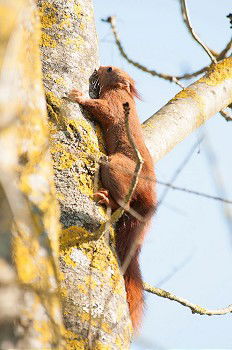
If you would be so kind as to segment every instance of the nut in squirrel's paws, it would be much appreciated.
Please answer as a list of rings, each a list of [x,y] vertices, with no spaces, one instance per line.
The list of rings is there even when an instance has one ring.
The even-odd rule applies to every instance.
[[[67,96],[70,100],[75,101],[81,100],[83,96],[83,93],[77,90],[74,89],[70,91]]]

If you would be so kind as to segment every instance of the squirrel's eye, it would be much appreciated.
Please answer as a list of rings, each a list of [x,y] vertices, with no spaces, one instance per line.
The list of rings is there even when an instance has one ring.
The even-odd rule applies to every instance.
[[[111,72],[112,71],[112,67],[109,67],[107,70],[107,72]]]

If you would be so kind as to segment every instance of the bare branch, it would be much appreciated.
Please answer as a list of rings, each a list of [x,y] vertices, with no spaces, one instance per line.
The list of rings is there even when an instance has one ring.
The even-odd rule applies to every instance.
[[[232,39],[231,39],[226,46],[217,57],[217,59],[218,61],[226,57],[226,55],[230,50],[232,47]]]
[[[226,108],[222,110],[221,109],[220,113],[224,119],[228,122],[228,121],[232,121],[232,116],[229,112],[229,111],[226,110]]]
[[[177,186],[172,185],[171,183],[165,182],[158,180],[157,179],[152,177],[139,175],[138,178],[148,180],[146,181],[150,181],[157,182],[157,184],[163,185],[168,187],[174,190],[176,190],[188,193],[206,198],[215,200],[223,202],[230,204],[232,204],[232,200],[227,199],[217,196],[215,196],[198,191],[196,191],[189,189]],[[131,174],[131,171],[122,167],[121,168],[121,170],[130,174]],[[106,165],[108,163],[107,162],[103,160],[99,160],[99,162]],[[92,157],[94,156],[90,155],[88,156]],[[123,206],[123,203],[120,204]],[[120,165],[118,165],[119,166],[120,168]]]
[[[190,20],[187,6],[186,1],[187,0],[180,0],[181,2],[181,7],[183,18],[184,21],[190,33],[196,42],[198,42],[202,47],[208,55],[213,63],[217,63],[217,61],[212,52],[203,42],[200,38],[195,32]]]
[[[144,283],[144,290],[148,292],[156,295],[160,297],[169,299],[170,300],[175,301],[186,307],[190,308],[193,314],[206,315],[210,316],[215,315],[224,315],[230,313],[232,313],[232,305],[229,305],[228,307],[220,309],[212,309],[212,310],[204,308],[196,304],[194,304],[183,298],[175,295],[160,288],[153,287],[147,283]]]
[[[173,267],[172,271],[171,271],[159,281],[156,283],[157,287],[161,287],[160,286],[168,281],[177,273],[184,267],[187,265],[192,258],[194,254],[194,252],[193,251],[190,255],[185,258],[182,262],[177,265],[173,266]]]
[[[193,146],[190,151],[185,158],[181,163],[179,167],[177,168],[170,181],[171,186],[172,185],[180,173],[188,162],[198,146],[202,142],[203,138],[202,138],[196,142]],[[166,196],[170,188],[170,186],[167,186],[165,190],[163,192],[159,201],[158,206],[159,207],[162,203]]]
[[[134,191],[136,187],[139,180],[140,173],[142,169],[142,164],[143,166],[144,161],[135,143],[130,131],[129,120],[129,116],[130,110],[129,103],[124,103],[123,105],[125,116],[125,121],[127,136],[131,145],[133,148],[136,158],[136,166],[132,180],[131,186],[127,195],[125,199],[125,204],[129,203],[129,202],[131,199]]]
[[[160,73],[154,70],[152,70],[141,64],[140,63],[133,60],[128,56],[123,47],[120,40],[119,35],[116,28],[116,16],[110,16],[106,19],[102,19],[103,22],[106,22],[110,24],[115,40],[115,42],[121,54],[127,61],[129,63],[141,70],[152,75],[152,76],[156,76],[165,80],[176,83],[178,85],[183,89],[184,87],[179,81],[179,80],[186,79],[190,79],[204,73],[206,71],[207,71],[208,66],[206,66],[192,73],[186,73],[181,75],[175,76],[169,75],[164,73]],[[232,40],[230,40],[224,49],[218,54],[212,50],[208,49],[211,53],[211,54],[216,56],[218,61],[226,57],[226,55],[232,47]],[[215,61],[216,63],[216,60],[213,55],[214,62]]]
[[[175,186],[169,183],[157,180],[157,183],[161,185],[167,186],[174,190],[177,190],[193,194],[207,198],[213,199],[219,201],[230,204],[232,204],[232,201],[230,200],[228,200],[218,196],[209,195],[205,193],[200,192],[191,190],[184,188],[180,188],[182,187]]]
[[[162,181],[152,177],[148,176],[139,175],[138,178],[140,179],[144,179],[148,181],[156,182],[161,185],[166,186],[174,190],[180,191],[195,195],[202,197],[219,201],[224,202],[230,204],[232,204],[232,200],[221,197],[215,196],[198,191],[196,191],[189,189],[177,186],[175,186],[170,183]],[[146,221],[142,217],[131,208],[128,208],[128,206],[126,206],[124,202],[118,200],[118,204],[123,208],[128,211],[131,215],[137,218],[141,221]],[[92,159],[101,164],[108,165],[108,162],[104,159],[100,159],[96,157],[89,153],[84,152],[88,157]],[[133,174],[132,173],[131,171],[127,169],[118,165],[119,169],[121,167],[121,170],[129,174]],[[75,154],[83,154],[83,152],[75,152]]]
[[[177,85],[183,89],[186,87],[181,83],[180,82],[176,77],[173,77],[172,81],[176,83]]]
[[[182,88],[184,87],[180,84],[179,80],[184,79],[189,79],[203,73],[207,70],[207,66],[193,73],[189,73],[178,76],[174,76],[163,73],[160,73],[154,70],[149,69],[143,65],[131,59],[126,53],[121,43],[116,27],[116,18],[115,16],[111,16],[106,19],[102,19],[102,21],[109,23],[110,23],[111,27],[115,40],[117,46],[121,54],[127,61],[129,63],[141,70],[152,75],[152,76],[156,76],[163,79],[172,82],[174,82]]]
[[[218,193],[224,196],[226,195],[226,189],[224,185],[223,178],[221,175],[220,170],[218,164],[216,155],[210,142],[210,140],[205,131],[205,146],[204,148],[208,165],[210,169],[210,173],[214,181],[216,189]],[[232,232],[232,211],[230,206],[225,202],[223,202],[222,208],[226,223],[227,223],[228,229],[230,233],[230,238],[232,238],[231,236]]]
[[[230,57],[210,66],[207,74],[203,77],[178,93],[176,96],[157,112],[143,123],[143,133],[146,144],[155,162],[159,160],[180,142],[214,115],[232,103],[232,57]]]
[[[232,14],[231,13],[227,15],[227,18],[229,18],[231,26],[229,27],[232,28]]]
[[[129,204],[135,189],[138,182],[143,163],[143,159],[140,153],[135,144],[132,136],[130,132],[129,123],[129,116],[130,108],[128,103],[124,103],[123,105],[125,116],[125,123],[127,135],[130,142],[134,150],[137,160],[130,187],[124,201],[120,202],[120,208],[118,208],[106,222],[102,224],[98,230],[97,235],[100,239],[105,233],[107,229],[108,231],[108,221],[112,225],[118,221],[123,214],[125,210],[130,209]],[[108,165],[108,163],[104,161],[105,164]]]

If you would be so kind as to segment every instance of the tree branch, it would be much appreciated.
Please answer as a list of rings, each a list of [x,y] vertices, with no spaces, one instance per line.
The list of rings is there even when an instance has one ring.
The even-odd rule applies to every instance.
[[[196,142],[188,153],[184,160],[181,163],[178,168],[177,168],[170,181],[169,184],[166,184],[166,188],[161,195],[159,201],[157,208],[158,209],[162,203],[168,193],[169,190],[178,176],[190,159],[195,151],[198,146],[199,148],[200,143],[202,142],[203,138],[202,138]]]
[[[183,88],[182,84],[180,84],[179,80],[184,79],[189,79],[193,77],[195,77],[203,73],[207,70],[207,66],[193,73],[189,73],[177,76],[169,75],[164,73],[160,73],[154,70],[149,69],[145,66],[131,59],[126,53],[123,47],[119,38],[119,35],[116,28],[116,18],[115,16],[111,16],[106,19],[102,19],[103,22],[106,22],[110,24],[115,40],[115,42],[121,54],[127,61],[129,63],[141,70],[152,75],[152,76],[156,76],[165,80],[176,83],[178,85],[182,88]]]
[[[144,290],[148,292],[156,295],[160,297],[169,299],[170,300],[175,301],[186,307],[190,308],[193,314],[206,315],[210,316],[215,315],[224,315],[230,313],[232,313],[232,305],[229,305],[228,307],[220,309],[212,309],[212,310],[204,308],[198,305],[194,304],[183,298],[175,295],[160,288],[153,287],[147,283],[144,283]]]
[[[203,124],[214,115],[230,104],[232,103],[232,57],[229,57],[216,64],[211,65],[207,74],[196,82],[191,85],[180,92],[176,96],[157,112],[143,123],[144,137],[148,148],[155,162],[162,158],[180,142],[185,139],[188,135]]]
[[[190,33],[195,41],[199,43],[202,48],[203,48],[210,58],[213,63],[217,63],[217,61],[213,54],[212,55],[212,50],[209,49],[203,42],[200,38],[195,32],[190,20],[187,7],[186,0],[180,0],[183,19]]]
[[[144,179],[148,181],[152,181],[153,182],[169,188],[175,190],[179,191],[184,192],[198,196],[231,204],[232,204],[232,200],[225,198],[212,195],[203,192],[197,191],[182,187],[172,185],[172,183],[162,181],[154,177],[145,176],[139,175],[138,178],[140,179]],[[118,202],[119,205],[123,208],[130,212],[132,216],[134,216],[139,219],[137,220],[144,221],[144,218],[139,215],[139,214],[132,210],[132,208],[128,208],[123,202]],[[93,160],[100,164],[108,165],[108,163],[106,160],[100,159],[88,153],[87,156]],[[133,173],[124,167],[121,167],[121,171],[131,175],[135,174]],[[75,154],[80,154],[80,152],[75,152]],[[120,168],[120,165],[117,166]]]
[[[232,40],[230,40],[226,46],[217,57],[217,59],[218,61],[226,57],[226,54],[231,50],[232,46]]]
[[[224,108],[224,109],[220,111],[221,116],[228,122],[228,121],[232,121],[232,114],[228,113],[230,112],[225,109],[227,108]]]
[[[218,196],[215,196],[200,192],[191,190],[184,188],[172,185],[173,184],[157,180],[157,182],[158,184],[166,186],[174,190],[177,190],[193,194],[199,196],[207,198],[212,199],[223,202],[223,203],[232,204],[232,201]]]
[[[132,178],[131,182],[130,187],[124,201],[119,201],[118,203],[120,206],[111,216],[106,222],[101,225],[97,232],[97,236],[99,236],[99,239],[105,234],[108,229],[108,225],[107,225],[110,221],[110,225],[114,225],[120,218],[123,214],[125,210],[126,210],[130,211],[129,204],[135,189],[138,182],[139,178],[142,168],[143,163],[143,159],[136,145],[130,132],[129,123],[129,116],[130,108],[128,103],[124,103],[123,105],[125,116],[125,124],[126,128],[127,136],[131,145],[133,148],[136,158],[136,164],[135,171],[131,174],[129,175],[133,175]],[[127,264],[124,263],[124,266],[122,267],[122,271],[126,270]],[[108,165],[108,163],[104,161],[104,164]],[[136,212],[135,215],[137,214]]]

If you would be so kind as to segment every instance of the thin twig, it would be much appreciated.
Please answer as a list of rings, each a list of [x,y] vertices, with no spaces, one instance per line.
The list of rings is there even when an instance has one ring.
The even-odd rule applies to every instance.
[[[186,79],[190,79],[204,73],[208,69],[208,65],[192,73],[186,73],[181,75],[175,76],[169,75],[164,73],[160,73],[154,70],[152,70],[141,64],[133,60],[128,56],[123,47],[120,40],[119,35],[116,28],[116,17],[114,16],[110,16],[106,19],[102,19],[103,22],[106,22],[110,24],[115,41],[116,44],[121,54],[127,61],[129,63],[141,70],[152,75],[152,76],[156,76],[165,80],[176,83],[178,85],[183,89],[184,87],[180,82],[179,80]],[[226,55],[232,47],[232,40],[230,40],[224,49],[218,54],[213,51],[214,50],[209,50],[210,52],[216,56],[218,61],[226,57]],[[214,61],[216,62],[216,60],[214,56],[212,56]]]
[[[174,266],[171,272],[170,272],[159,281],[156,283],[157,287],[159,287],[163,284],[167,282],[183,268],[187,265],[192,258],[194,254],[194,252],[193,251],[190,255],[185,258],[182,262],[177,265]]]
[[[231,26],[229,27],[232,28],[232,13],[230,13],[225,17],[229,18]]]
[[[201,139],[196,142],[193,146],[190,151],[185,158],[181,163],[179,167],[177,168],[170,181],[171,186],[172,185],[180,173],[188,162],[195,151],[195,150],[199,145],[202,142],[203,138],[203,136]],[[170,188],[168,185],[165,190],[163,192],[159,200],[159,202],[157,208],[161,205],[167,194]]]
[[[142,169],[143,162],[144,162],[142,157],[135,143],[132,134],[131,136],[129,121],[130,107],[127,101],[123,106],[125,118],[125,124],[127,136],[130,143],[134,151],[136,160],[136,166],[134,171],[132,174],[132,178],[129,190],[124,200],[122,200],[119,208],[111,216],[111,208],[107,206],[107,216],[108,218],[106,222],[102,224],[98,230],[97,235],[99,240],[105,233],[109,231],[110,226],[116,223],[120,218],[123,214],[125,210],[130,211],[129,205],[135,189],[139,180],[139,176]],[[135,244],[137,247],[138,241],[137,243],[136,239],[122,266],[121,267],[121,272],[123,276],[131,259],[135,251]],[[111,298],[111,295],[109,295],[108,301],[106,301],[104,309]],[[109,165],[108,162],[103,161],[105,164]],[[119,283],[117,280],[115,286]]]
[[[226,195],[226,190],[224,185],[223,178],[221,175],[216,155],[210,142],[210,140],[208,136],[207,138],[206,129],[204,133],[205,137],[205,146],[204,148],[208,165],[210,169],[210,173],[214,181],[217,192],[221,195]],[[222,207],[224,216],[226,220],[226,222],[231,236],[232,233],[232,214],[231,207],[227,206],[227,202],[223,202],[223,203]]]
[[[172,184],[165,182],[157,180],[157,183],[161,185],[167,186],[174,190],[177,190],[182,191],[188,193],[194,194],[198,196],[201,196],[207,198],[212,199],[226,203],[231,204],[232,204],[232,201],[230,200],[228,200],[218,196],[215,196],[200,192],[191,190],[184,188],[176,186],[173,186]]]
[[[179,191],[184,192],[202,197],[219,201],[224,202],[230,204],[232,204],[232,200],[226,199],[222,197],[215,196],[198,191],[196,191],[189,189],[177,186],[174,186],[170,183],[158,180],[154,177],[149,176],[145,176],[140,174],[137,178],[142,179],[149,181],[165,186],[170,187],[171,189]],[[100,163],[101,164],[110,166],[109,165],[109,164],[106,160],[102,159],[100,159],[89,153],[85,152],[84,152],[88,157]],[[117,201],[119,205],[124,207],[124,209],[129,211],[133,217],[133,212],[132,208],[127,208],[121,201]],[[129,174],[133,174],[130,170],[126,169],[119,164],[118,167],[124,172]],[[83,152],[76,152],[76,151],[72,153],[79,154],[83,154]],[[145,221],[140,219],[139,219],[141,221]]]
[[[144,290],[148,292],[156,295],[160,297],[169,299],[170,300],[175,301],[181,304],[186,307],[190,308],[193,314],[206,315],[210,316],[213,315],[224,315],[228,313],[232,313],[232,305],[229,305],[228,307],[220,309],[212,309],[212,310],[204,308],[196,304],[194,304],[183,298],[175,295],[160,288],[157,288],[152,286],[147,283],[144,283]]]
[[[143,71],[152,75],[175,83],[183,88],[179,81],[181,79],[189,79],[203,73],[207,70],[207,67],[202,68],[199,70],[193,73],[189,73],[178,76],[175,76],[163,73],[160,73],[154,70],[152,70],[137,62],[131,59],[126,53],[121,43],[116,27],[116,18],[115,16],[111,16],[106,19],[102,19],[103,22],[111,23],[110,24],[115,40],[115,42],[121,54],[127,61],[129,63]]]
[[[143,65],[133,60],[126,54],[125,50],[124,50],[118,35],[116,27],[116,18],[115,16],[111,16],[106,19],[102,19],[102,21],[109,23],[111,26],[112,31],[115,39],[115,42],[121,54],[127,61],[129,63],[143,71],[152,75],[152,76],[156,76],[163,79],[171,82],[175,82],[175,83],[183,88],[182,84],[181,86],[179,80],[184,79],[189,79],[193,77],[195,77],[203,73],[207,70],[207,67],[203,67],[203,68],[193,73],[189,73],[178,76],[174,76],[163,73],[160,73],[154,70],[149,69]]]
[[[195,32],[190,20],[187,7],[186,0],[180,0],[181,2],[181,8],[184,22],[186,25],[190,33],[196,42],[198,42],[208,55],[213,63],[217,64],[217,60],[215,57],[212,53],[210,49],[206,46],[200,38]]]
[[[153,182],[157,182],[157,184],[158,184],[169,187],[174,190],[178,190],[179,191],[188,193],[206,198],[215,200],[223,202],[230,204],[232,204],[232,200],[226,199],[222,197],[212,195],[198,191],[192,190],[185,188],[177,186],[175,186],[170,183],[158,180],[157,179],[150,176],[147,176],[139,175],[138,178]],[[121,170],[128,173],[129,174],[131,174],[131,171],[120,166],[121,165],[118,165],[119,169],[121,167]],[[102,160],[97,160],[101,163],[106,165],[108,164],[106,161]],[[95,157],[93,156],[89,154],[90,157]]]
[[[220,60],[221,60],[226,57],[226,55],[230,50],[232,47],[232,39],[231,39],[226,46],[217,57],[218,62]]]
[[[183,89],[186,87],[176,78],[178,77],[174,77],[174,75],[172,81],[176,83],[177,85]]]
[[[130,187],[128,191],[128,193],[125,197],[125,199],[121,202],[120,207],[116,210],[114,212],[109,219],[101,225],[97,232],[97,236],[99,236],[98,240],[99,239],[103,236],[108,228],[107,224],[110,219],[110,224],[113,225],[118,221],[123,214],[125,210],[129,209],[129,204],[133,194],[138,182],[143,163],[143,159],[135,144],[132,136],[130,132],[129,123],[129,116],[130,108],[128,103],[124,103],[123,105],[125,116],[125,123],[127,135],[130,142],[135,152],[135,155],[137,160],[135,170],[133,174]],[[105,164],[109,166],[108,162],[104,161],[103,161]]]

